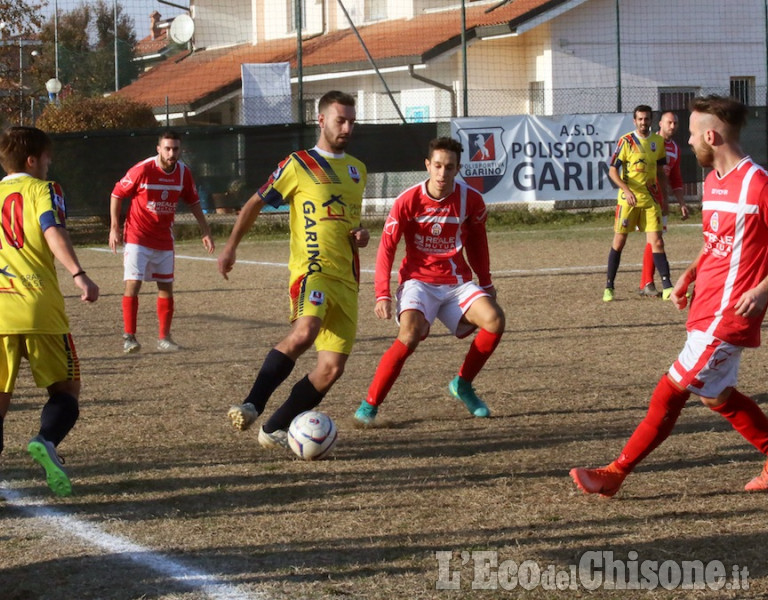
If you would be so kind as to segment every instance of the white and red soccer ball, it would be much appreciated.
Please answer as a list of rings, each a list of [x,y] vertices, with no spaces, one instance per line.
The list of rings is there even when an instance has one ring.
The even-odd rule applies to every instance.
[[[293,452],[299,457],[305,460],[317,460],[327,457],[336,444],[338,433],[334,421],[327,415],[318,411],[306,411],[294,418],[288,430],[288,443]]]

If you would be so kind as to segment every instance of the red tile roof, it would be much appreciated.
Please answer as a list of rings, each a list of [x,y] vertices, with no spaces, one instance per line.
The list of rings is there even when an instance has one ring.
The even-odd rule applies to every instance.
[[[185,53],[172,58],[148,71],[136,81],[116,93],[123,97],[145,102],[156,108],[169,105],[171,110],[194,109],[222,95],[240,89],[241,63],[289,62],[296,69],[296,38],[284,38],[259,43]],[[461,33],[461,19],[459,9],[426,14],[410,19],[385,21],[357,28],[378,67],[421,63],[458,44]],[[304,73],[331,72],[370,67],[367,57],[353,30],[346,29],[307,40],[302,47],[302,61]],[[469,39],[476,36],[472,28],[509,25],[510,30],[548,9],[564,4],[568,0],[516,0],[489,12],[494,7],[487,5],[466,7],[466,19]]]
[[[168,33],[168,29],[166,28],[160,30],[159,36],[155,39],[150,35],[137,42],[135,50],[137,57],[142,57],[159,53],[169,45]]]

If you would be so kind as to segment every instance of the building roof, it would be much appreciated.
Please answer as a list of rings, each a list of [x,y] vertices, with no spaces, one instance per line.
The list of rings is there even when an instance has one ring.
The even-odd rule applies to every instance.
[[[264,63],[289,62],[292,69],[296,68],[296,38],[283,38],[263,42],[255,45],[248,44],[216,49],[185,52],[169,59],[145,73],[136,81],[117,92],[121,97],[148,103],[155,108],[168,107],[172,111],[195,110],[241,88],[241,63]],[[359,27],[358,32],[379,68],[423,63],[459,46],[461,42],[461,26],[460,9],[420,15],[411,19],[389,20]],[[581,3],[571,0],[517,0],[497,5],[470,6],[466,8],[467,40],[492,34],[513,33],[527,22],[551,10]],[[341,72],[371,67],[365,52],[353,29],[344,29],[306,40],[302,47],[302,67],[304,74]]]

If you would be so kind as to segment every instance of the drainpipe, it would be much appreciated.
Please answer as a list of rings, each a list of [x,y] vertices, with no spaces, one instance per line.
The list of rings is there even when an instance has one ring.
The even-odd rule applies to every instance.
[[[455,90],[450,86],[417,74],[415,73],[413,64],[408,64],[408,70],[409,74],[412,78],[446,91],[450,94],[451,102],[451,117],[457,117],[457,102]]]

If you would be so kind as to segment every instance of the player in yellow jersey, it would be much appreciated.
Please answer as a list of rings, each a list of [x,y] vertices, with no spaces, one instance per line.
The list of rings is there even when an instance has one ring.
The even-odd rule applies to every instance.
[[[290,277],[291,329],[289,334],[268,353],[249,394],[243,403],[230,408],[228,415],[234,427],[241,430],[248,429],[263,411],[270,396],[290,374],[298,358],[313,344],[317,351],[317,362],[314,369],[293,386],[288,398],[261,427],[257,441],[265,447],[287,446],[287,429],[295,416],[316,406],[342,374],[355,340],[358,310],[359,266],[358,249],[368,245],[369,232],[360,225],[362,198],[368,173],[363,163],[345,153],[356,119],[355,100],[350,94],[331,90],[321,98],[318,104],[320,135],[315,148],[295,152],[282,161],[266,183],[245,204],[218,259],[218,269],[226,280],[236,261],[236,248],[265,205],[279,206],[287,203],[290,207]]]
[[[666,162],[664,138],[651,132],[652,109],[646,105],[640,105],[635,108],[633,115],[636,130],[621,137],[612,156],[608,174],[618,188],[618,204],[616,208],[613,240],[608,261],[606,286],[602,301],[609,302],[614,299],[614,281],[620,264],[621,254],[629,232],[636,230],[646,233],[647,243],[651,244],[654,262],[662,280],[664,300],[669,299],[672,288],[669,265],[666,257],[662,235],[662,209],[658,199],[666,194],[667,182],[663,167]]]
[[[43,131],[30,127],[11,127],[0,136],[0,163],[7,174],[0,182],[0,453],[2,449],[3,422],[9,408],[22,357],[28,359],[36,385],[47,389],[49,398],[42,410],[39,433],[28,443],[28,452],[44,468],[48,485],[55,494],[65,497],[71,493],[71,485],[55,449],[74,426],[79,414],[80,373],[79,362],[70,331],[54,262],[55,257],[72,276],[75,285],[82,291],[81,300],[88,302],[97,301],[99,289],[81,267],[64,225],[65,207],[63,195],[58,185],[45,180],[51,160],[51,140]]]

